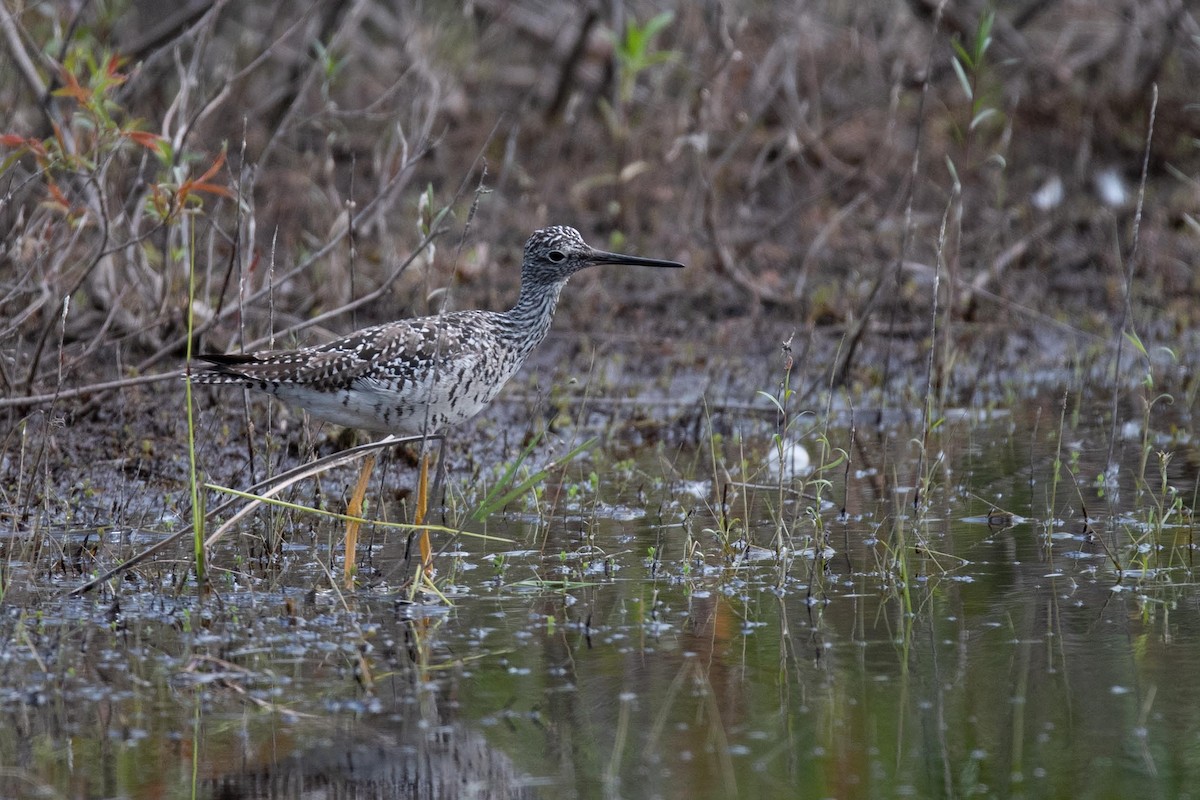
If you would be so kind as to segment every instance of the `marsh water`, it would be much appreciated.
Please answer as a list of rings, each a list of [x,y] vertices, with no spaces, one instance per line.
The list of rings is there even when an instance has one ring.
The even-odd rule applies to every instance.
[[[1189,797],[1200,782],[1200,598],[1194,578],[1193,505],[1198,476],[1193,450],[1170,437],[1180,421],[1120,408],[1060,395],[938,416],[829,409],[787,421],[784,445],[802,444],[810,463],[791,470],[767,421],[688,442],[592,447],[479,524],[468,516],[502,468],[447,479],[445,524],[494,538],[435,535],[438,596],[404,589],[408,531],[364,528],[357,589],[340,590],[342,524],[291,511],[264,512],[210,551],[211,589],[199,592],[183,546],[80,598],[64,594],[81,581],[79,558],[121,559],[159,540],[168,526],[64,531],[46,538],[35,557],[7,542],[0,793],[4,797],[997,797]],[[520,470],[535,471],[554,455],[537,449]],[[374,513],[400,518],[381,501]]]

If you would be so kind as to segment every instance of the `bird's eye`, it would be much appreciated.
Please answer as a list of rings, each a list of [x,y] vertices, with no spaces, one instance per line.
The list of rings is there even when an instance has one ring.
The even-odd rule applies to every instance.
[[[566,259],[566,255],[561,251],[557,250],[553,250],[549,252],[548,257],[550,261],[556,263],[560,263]]]

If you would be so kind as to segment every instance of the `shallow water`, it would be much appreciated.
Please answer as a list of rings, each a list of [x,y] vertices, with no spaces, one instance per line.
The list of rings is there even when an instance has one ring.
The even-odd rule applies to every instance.
[[[1197,486],[1186,443],[1154,442],[1141,482],[1142,437],[1135,416],[1122,420],[1107,471],[1112,426],[1103,408],[1075,413],[1053,398],[995,412],[947,414],[923,441],[918,415],[900,415],[879,428],[869,414],[834,413],[816,430],[794,427],[816,470],[789,481],[770,468],[771,430],[758,421],[710,442],[642,448],[620,462],[595,449],[486,521],[486,532],[509,542],[439,537],[438,584],[448,603],[427,594],[410,603],[403,589],[407,533],[366,529],[360,550],[360,590],[338,593],[326,574],[341,574],[340,527],[306,517],[275,519],[287,543],[275,559],[261,556],[265,516],[212,551],[213,590],[198,598],[183,549],[133,571],[112,590],[69,599],[57,593],[80,583],[69,559],[9,559],[4,625],[0,795],[94,797],[602,797],[1189,796],[1200,775],[1200,618],[1190,514]],[[447,524],[483,532],[466,514],[484,487],[452,478]],[[109,558],[142,549],[152,538],[108,533]],[[1154,449],[1179,451],[1166,467],[1164,494]],[[1154,434],[1180,430],[1179,420],[1154,420]],[[60,539],[68,556],[81,534]]]

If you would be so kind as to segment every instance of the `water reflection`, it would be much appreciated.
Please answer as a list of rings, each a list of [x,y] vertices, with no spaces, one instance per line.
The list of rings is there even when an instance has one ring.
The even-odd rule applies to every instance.
[[[502,798],[535,798],[534,784],[517,770],[510,759],[490,746],[483,735],[459,723],[435,727],[406,721],[404,715],[394,715],[380,721],[346,723],[332,720],[316,741],[294,751],[265,753],[255,762],[243,761],[228,773],[215,775],[205,782],[204,793],[216,800],[255,800],[271,798]]]
[[[581,461],[529,503],[489,519],[487,531],[514,539],[510,546],[464,539],[438,563],[452,606],[397,604],[394,587],[379,585],[343,597],[331,589],[321,562],[337,559],[337,531],[296,532],[279,568],[257,575],[236,566],[249,544],[233,541],[213,558],[231,577],[206,600],[163,594],[161,574],[148,567],[105,596],[37,603],[8,594],[3,705],[11,724],[0,731],[0,750],[12,769],[0,779],[0,795],[22,796],[34,787],[79,797],[205,795],[215,797],[612,797],[1143,796],[1180,796],[1200,775],[1200,684],[1190,679],[1200,658],[1200,625],[1189,518],[1125,469],[1106,481],[1107,426],[1048,433],[1013,415],[996,420],[954,419],[938,431],[937,456],[917,459],[918,437],[900,429],[850,441],[849,429],[828,429],[829,439],[855,456],[852,465],[822,474],[822,447],[812,446],[815,474],[831,481],[818,508],[806,487],[776,487],[741,468],[753,444],[734,442],[716,456],[659,449],[612,467]],[[407,536],[380,531],[364,540],[383,575],[401,560]],[[1174,466],[1168,480],[1194,479]]]

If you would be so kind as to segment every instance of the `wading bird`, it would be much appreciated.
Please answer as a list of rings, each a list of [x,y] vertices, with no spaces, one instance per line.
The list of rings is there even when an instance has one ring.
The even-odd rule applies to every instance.
[[[525,243],[519,299],[508,311],[465,310],[390,322],[367,328],[328,343],[290,351],[269,351],[239,354],[202,354],[199,358],[212,364],[191,376],[194,384],[243,384],[305,409],[315,417],[345,426],[398,436],[435,435],[480,413],[495,397],[548,332],[563,287],[574,273],[599,264],[681,268],[681,263],[601,251],[586,244],[577,230],[562,225],[536,230]],[[429,457],[423,452],[417,495],[416,525],[424,521]],[[422,565],[428,572],[432,553],[426,530],[421,537]],[[374,461],[369,456],[358,483],[363,492]],[[357,489],[351,501],[351,517],[361,513],[361,494]]]

